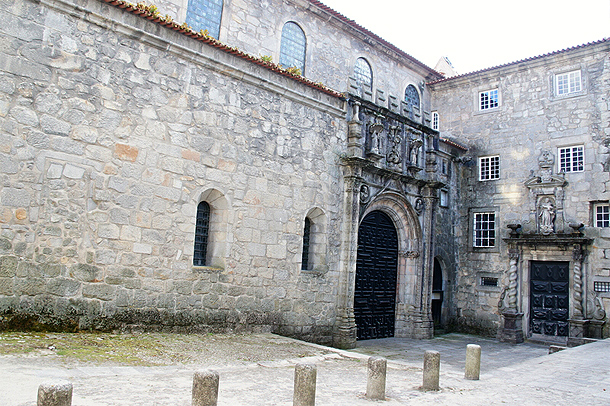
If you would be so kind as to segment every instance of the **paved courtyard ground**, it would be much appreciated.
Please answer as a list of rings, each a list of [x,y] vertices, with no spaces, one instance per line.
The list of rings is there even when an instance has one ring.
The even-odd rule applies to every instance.
[[[220,372],[219,405],[292,405],[294,365],[299,362],[316,363],[318,372],[316,404],[321,405],[481,405],[512,404],[529,405],[610,404],[610,340],[605,340],[548,355],[548,346],[529,343],[512,345],[474,336],[458,334],[448,334],[429,340],[415,340],[394,338],[359,342],[356,350],[344,351],[302,342],[270,334],[192,336],[151,334],[136,336],[84,335],[82,344],[75,343],[72,335],[0,334],[0,406],[35,406],[37,386],[44,381],[66,379],[74,384],[73,406],[132,405],[190,405],[193,371],[209,367]],[[386,402],[372,402],[364,398],[367,376],[366,361],[371,354],[388,358],[387,398]],[[421,392],[423,353],[429,349],[441,352],[440,392]],[[477,381],[464,380],[465,346],[471,342],[482,346],[481,380]]]

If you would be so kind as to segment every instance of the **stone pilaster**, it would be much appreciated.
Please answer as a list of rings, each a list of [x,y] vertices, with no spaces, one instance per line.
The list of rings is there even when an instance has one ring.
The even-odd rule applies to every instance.
[[[523,314],[518,312],[517,300],[518,290],[518,270],[517,266],[519,258],[519,251],[512,247],[509,251],[509,284],[507,293],[508,295],[508,306],[503,313],[503,327],[500,333],[500,340],[504,342],[514,343],[515,344],[524,342],[524,338],[522,324]]]
[[[358,176],[354,173],[355,167],[346,168],[344,204],[344,216],[342,237],[341,266],[341,273],[339,283],[340,294],[336,325],[334,330],[333,345],[338,348],[354,348],[356,344],[356,328],[353,305],[354,296],[358,237],[358,224],[360,205],[360,182]]]

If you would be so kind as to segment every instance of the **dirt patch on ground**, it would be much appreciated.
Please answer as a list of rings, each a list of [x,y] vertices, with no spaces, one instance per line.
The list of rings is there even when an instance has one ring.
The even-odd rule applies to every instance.
[[[36,357],[38,362],[60,362],[65,365],[82,364],[136,366],[171,366],[169,365],[244,363],[298,358],[328,354],[327,350],[271,334],[181,334],[147,333],[122,334],[86,333],[27,333],[5,332],[0,334],[0,355],[15,357]]]

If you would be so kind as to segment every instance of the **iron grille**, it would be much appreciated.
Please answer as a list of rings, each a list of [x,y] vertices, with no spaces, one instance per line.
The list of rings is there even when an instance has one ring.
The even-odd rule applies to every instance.
[[[200,202],[197,209],[195,237],[193,264],[196,266],[205,266],[206,262],[209,233],[210,207],[207,202]]]
[[[481,286],[492,286],[497,287],[498,285],[498,278],[492,277],[481,277]]]
[[[302,264],[301,270],[308,270],[309,259],[310,239],[311,227],[311,223],[309,218],[305,218],[304,230],[303,241]]]

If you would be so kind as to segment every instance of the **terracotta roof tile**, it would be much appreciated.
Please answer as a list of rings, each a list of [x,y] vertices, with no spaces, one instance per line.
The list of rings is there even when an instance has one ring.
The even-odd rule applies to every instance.
[[[583,44],[547,53],[536,56],[523,59],[512,62],[491,67],[467,73],[445,78],[430,82],[427,84],[434,84],[453,80],[454,79],[461,78],[496,69],[509,66],[540,59],[546,57],[563,53],[603,43],[608,42],[610,43],[610,37],[596,41],[590,42]]]

